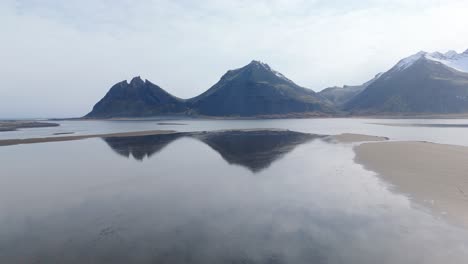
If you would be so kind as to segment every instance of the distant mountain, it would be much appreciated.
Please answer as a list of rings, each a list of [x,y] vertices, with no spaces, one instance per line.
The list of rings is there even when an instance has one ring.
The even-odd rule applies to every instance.
[[[112,86],[108,93],[95,105],[90,113],[84,116],[88,118],[101,118],[124,117],[143,117],[167,114],[184,113],[187,109],[184,100],[178,98],[168,93],[163,89],[147,80],[143,81],[140,77],[134,77],[130,83],[123,81]]]
[[[190,105],[198,114],[212,116],[246,116],[269,115],[281,115],[293,113],[332,113],[334,110],[332,105],[326,102],[326,100],[311,90],[299,86],[280,73],[273,70],[267,64],[257,61],[252,61],[251,63],[239,69],[228,71],[217,83],[204,93],[187,101]]]
[[[448,52],[444,54],[437,52],[433,53],[421,52],[399,61],[394,67],[380,76],[370,84],[361,92],[346,103],[344,109],[356,114],[409,113],[439,114],[460,113],[464,113],[468,112],[468,50],[459,54],[453,51]]]
[[[371,80],[361,85],[349,86],[351,85],[345,85],[342,87],[336,87],[338,86],[327,88],[319,92],[318,94],[327,99],[339,108],[346,104],[350,100],[358,94],[364,90],[373,82],[380,77],[382,73],[379,73]]]

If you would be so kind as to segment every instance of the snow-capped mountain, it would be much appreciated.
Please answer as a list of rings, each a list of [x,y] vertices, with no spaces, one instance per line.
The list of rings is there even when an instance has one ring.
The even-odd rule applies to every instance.
[[[356,113],[434,113],[438,114],[453,113],[464,113],[468,112],[468,50],[462,53],[451,51],[444,53],[436,52],[430,53],[422,51],[401,60],[396,65],[376,79],[370,84],[360,93],[346,103],[344,109]]]

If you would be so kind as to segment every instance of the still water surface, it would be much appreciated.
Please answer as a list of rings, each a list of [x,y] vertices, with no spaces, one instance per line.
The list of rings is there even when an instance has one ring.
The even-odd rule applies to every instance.
[[[73,131],[73,135],[98,134],[150,130],[202,131],[225,129],[274,128],[279,128],[308,133],[331,135],[343,133],[354,133],[388,137],[394,140],[422,140],[438,143],[462,145],[468,146],[468,119],[366,119],[336,118],[320,119],[281,119],[259,120],[202,120],[198,119],[184,120],[117,121],[57,121],[60,125],[59,127],[35,128],[0,133],[0,139],[30,138],[39,137],[64,136],[52,134],[57,133],[69,133]],[[170,123],[177,123],[177,125],[170,125]],[[420,126],[432,124],[434,126]]]
[[[1,172],[0,177],[0,263],[360,263],[465,263],[468,258],[468,232],[449,224],[409,201],[407,197],[389,191],[388,185],[353,161],[352,145],[333,143],[316,136],[287,135],[274,138],[253,133],[248,133],[241,136],[221,135],[217,137],[156,136],[104,139],[98,138],[74,141],[0,147]]]

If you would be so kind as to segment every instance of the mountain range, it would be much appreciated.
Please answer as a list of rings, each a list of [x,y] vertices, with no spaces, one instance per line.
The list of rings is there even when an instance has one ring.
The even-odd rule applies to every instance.
[[[378,74],[372,79],[361,85],[327,88],[318,93],[298,85],[266,64],[255,60],[241,68],[227,71],[220,80],[205,92],[193,98],[183,99],[174,96],[147,80],[143,81],[140,77],[135,77],[129,82],[125,81],[115,84],[84,118],[146,117],[171,115],[228,117],[289,117],[324,116],[402,114],[445,114],[468,113],[468,50],[462,53],[451,51],[444,53],[430,53],[422,51],[401,60],[389,70]]]
[[[184,100],[171,95],[161,88],[147,80],[143,81],[140,77],[133,78],[129,83],[125,81],[115,84],[109,91],[93,108],[93,110],[85,117],[90,118],[139,117],[162,115],[232,116],[246,117],[251,116],[266,116],[285,115],[297,113],[315,115],[331,114],[335,112],[334,105],[313,91],[299,86],[278,72],[271,69],[268,65],[258,61],[254,61],[239,69],[231,70],[224,74],[219,81],[205,92],[193,98]]]

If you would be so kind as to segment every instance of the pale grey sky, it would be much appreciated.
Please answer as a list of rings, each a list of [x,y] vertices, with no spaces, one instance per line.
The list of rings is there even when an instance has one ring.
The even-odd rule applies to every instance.
[[[387,70],[400,59],[422,50],[443,52],[451,49],[461,52],[468,49],[468,1],[404,0],[366,0],[362,1],[330,0],[288,0],[232,1],[210,0],[201,1],[177,0],[1,0],[0,5],[1,50],[0,75],[2,82],[0,89],[0,118],[83,116],[103,96],[114,83],[139,75],[152,81],[176,96],[187,98],[197,95],[212,86],[227,70],[240,67],[254,59],[263,61],[300,85],[319,91],[328,86],[363,83],[379,72]]]

